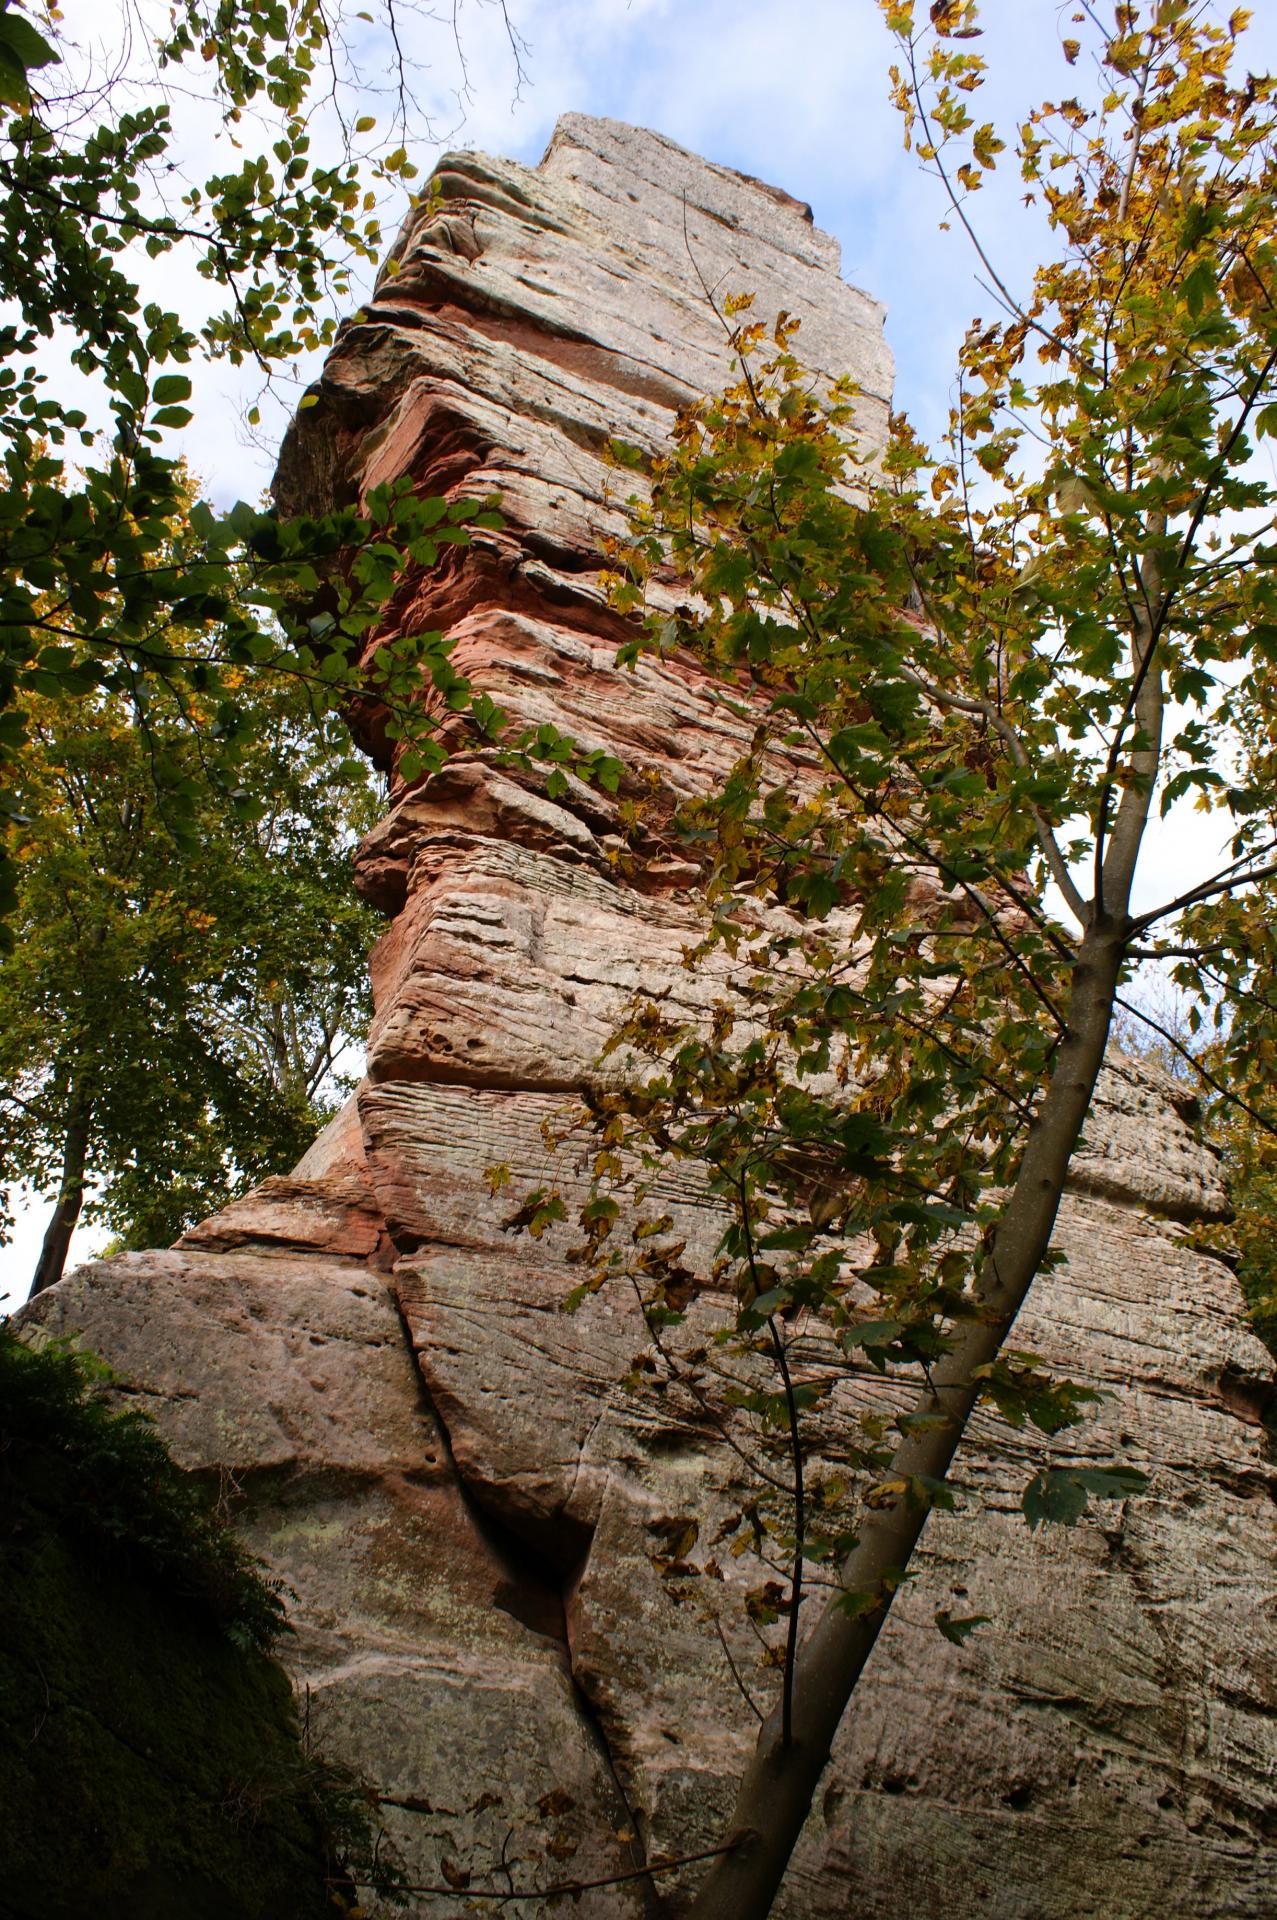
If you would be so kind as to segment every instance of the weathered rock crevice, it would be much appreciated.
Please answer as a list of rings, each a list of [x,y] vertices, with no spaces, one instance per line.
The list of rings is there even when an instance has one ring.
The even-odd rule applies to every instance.
[[[422,1405],[440,1438],[441,1454],[458,1485],[466,1512],[476,1531],[506,1571],[501,1597],[494,1602],[535,1629],[570,1647],[566,1618],[567,1596],[578,1581],[588,1558],[594,1530],[585,1522],[564,1512],[547,1517],[539,1526],[504,1496],[501,1486],[488,1483],[456,1455],[447,1421],[430,1382],[429,1357],[416,1343],[408,1314],[401,1299],[398,1303],[402,1339],[415,1367]],[[518,1598],[526,1590],[526,1601]]]
[[[622,1873],[643,1869],[647,1863],[643,1820],[629,1801],[625,1750],[613,1751],[606,1720],[593,1701],[573,1647],[571,1627],[573,1599],[587,1571],[595,1528],[568,1513],[573,1501],[547,1525],[529,1527],[526,1514],[510,1508],[498,1489],[473,1480],[457,1461],[449,1434],[420,1365],[422,1355],[414,1344],[408,1319],[401,1310],[402,1335],[417,1365],[422,1396],[439,1431],[448,1462],[456,1475],[471,1523],[509,1575],[494,1593],[493,1604],[533,1631],[560,1642],[577,1714],[611,1781],[626,1819],[617,1837],[629,1851],[629,1863]],[[641,1878],[630,1880],[642,1903],[642,1913],[654,1918],[668,1911],[651,1884]],[[564,1867],[563,1879],[571,1879],[571,1867]]]

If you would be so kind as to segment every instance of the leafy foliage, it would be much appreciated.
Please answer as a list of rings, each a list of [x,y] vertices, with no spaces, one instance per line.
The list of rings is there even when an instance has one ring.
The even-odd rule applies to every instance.
[[[247,1645],[268,1648],[283,1630],[283,1610],[277,1586],[265,1580],[256,1561],[238,1543],[199,1484],[176,1465],[149,1418],[136,1409],[113,1410],[103,1390],[112,1377],[102,1364],[62,1343],[29,1344],[7,1324],[0,1326],[0,1471],[13,1486],[33,1479],[37,1458],[44,1495],[93,1539],[99,1550],[173,1593]]]
[[[1136,1470],[1119,1468],[1041,1469],[1027,1487],[1023,1499],[1023,1510],[1031,1530],[1048,1521],[1069,1526],[1075,1525],[1085,1512],[1091,1497],[1110,1499],[1127,1497],[1142,1492],[1147,1484],[1146,1477]]]
[[[182,0],[149,50],[150,69],[124,76],[81,71],[57,11],[6,0],[0,16],[0,285],[0,459],[0,823],[22,811],[7,772],[28,738],[27,699],[168,698],[177,712],[191,693],[215,706],[230,739],[242,734],[238,685],[267,666],[306,683],[317,711],[334,711],[357,692],[383,701],[408,780],[441,761],[438,722],[417,697],[424,679],[435,687],[438,707],[487,737],[500,717],[451,668],[440,634],[405,634],[381,646],[369,667],[360,658],[398,573],[408,561],[424,566],[492,518],[490,502],[417,500],[406,482],[316,520],[285,521],[241,503],[225,515],[195,503],[169,436],[191,422],[189,365],[200,355],[256,362],[264,375],[331,341],[356,268],[383,251],[377,194],[414,176],[404,145],[377,145],[373,117],[345,120],[342,105],[358,87],[343,34],[364,31],[320,0]],[[174,200],[175,108],[194,67],[217,104],[229,166]],[[198,325],[141,293],[140,258],[190,258],[225,306]],[[39,344],[57,338],[89,382],[110,440],[38,370]],[[319,163],[310,150],[325,106],[340,157]],[[0,847],[0,924],[13,908],[14,873],[8,847]],[[186,806],[191,788],[181,780],[166,794],[170,816]],[[174,629],[202,633],[199,647],[171,644]],[[401,86],[394,125],[405,135],[408,92]],[[381,25],[394,37],[394,10],[380,4]]]
[[[156,701],[105,694],[75,703],[40,697],[29,700],[29,742],[14,791],[22,813],[11,837],[20,875],[15,947],[0,963],[0,1183],[49,1188],[63,1176],[80,1127],[80,1178],[102,1189],[90,1208],[130,1245],[160,1245],[263,1174],[291,1167],[331,1110],[338,1054],[367,1016],[366,955],[377,921],[352,893],[350,844],[376,818],[376,803],[360,764],[343,756],[334,721],[317,728],[294,686],[245,678],[236,691],[240,726],[230,744],[208,702],[189,697],[181,718]]]
[[[396,1902],[400,1878],[378,1824],[376,1795],[354,1775],[317,1752],[282,1668],[268,1655],[286,1628],[281,1591],[230,1531],[220,1505],[195,1477],[179,1469],[151,1421],[134,1407],[112,1407],[110,1370],[81,1349],[0,1325],[0,1588],[8,1627],[0,1692],[0,1774],[12,1820],[7,1892],[17,1909],[67,1917],[79,1913],[90,1879],[107,1911],[125,1911],[167,1893],[184,1902],[192,1885],[217,1888],[228,1912],[320,1914],[351,1910],[357,1882]],[[60,1831],[59,1847],[48,1846],[50,1822]]]
[[[884,448],[864,446],[850,384],[822,391],[795,355],[795,324],[782,315],[769,339],[742,295],[725,308],[742,371],[735,386],[685,414],[614,589],[622,608],[640,607],[647,571],[674,561],[706,605],[696,624],[651,623],[641,646],[687,647],[713,668],[758,718],[753,750],[722,788],[684,815],[686,842],[703,860],[711,919],[693,964],[725,952],[736,971],[710,1028],[670,1025],[656,1005],[641,1007],[615,1044],[649,1065],[637,1088],[604,1098],[616,1176],[621,1148],[708,1163],[712,1188],[735,1213],[723,1247],[746,1331],[774,1313],[826,1312],[845,1347],[877,1368],[932,1365],[978,1302],[981,1274],[1060,1052],[1087,933],[1109,928],[1126,957],[1162,919],[1189,949],[1180,969],[1199,991],[1211,965],[1223,1025],[1259,1004],[1271,953],[1269,770],[1262,753],[1236,766],[1238,722],[1273,712],[1269,634],[1276,604],[1266,542],[1274,495],[1252,455],[1277,418],[1273,83],[1227,80],[1243,14],[1223,28],[1170,4],[1116,9],[1116,31],[1095,44],[1112,86],[1093,109],[1071,100],[1034,111],[1017,141],[1021,170],[1063,250],[1020,303],[998,283],[1012,317],[968,333],[949,457],[933,461],[897,415]],[[976,184],[1005,148],[967,107],[983,73],[974,6],[933,10],[927,55],[909,5],[887,9],[906,56],[893,84],[922,160],[944,172],[965,143]],[[1227,870],[1153,913],[1130,912],[1133,865],[1150,807],[1193,791],[1230,809],[1237,824]],[[1056,1431],[1091,1397],[1006,1350],[977,1374],[1005,1417]],[[1052,881],[1077,924],[1072,932],[1043,908]],[[1272,1078],[1249,1025],[1255,1084]]]

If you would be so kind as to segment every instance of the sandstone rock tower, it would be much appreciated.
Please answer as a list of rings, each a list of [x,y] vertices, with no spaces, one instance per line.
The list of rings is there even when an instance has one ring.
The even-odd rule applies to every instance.
[[[654,855],[641,893],[614,877],[609,802],[580,786],[558,801],[467,754],[423,790],[399,796],[361,854],[362,883],[391,921],[372,958],[378,1002],[364,1088],[298,1167],[163,1251],[83,1268],[31,1309],[52,1330],[79,1329],[155,1412],[183,1460],[229,1479],[251,1540],[296,1592],[291,1658],[322,1742],[373,1781],[411,1881],[434,1887],[410,1912],[464,1915],[469,1891],[622,1875],[650,1856],[713,1845],[754,1727],[716,1635],[696,1610],[675,1611],[651,1562],[653,1519],[730,1494],[734,1457],[684,1409],[620,1385],[642,1330],[623,1302],[602,1298],[568,1319],[561,1257],[504,1233],[482,1169],[504,1159],[529,1183],[543,1164],[539,1122],[583,1079],[630,992],[660,980],[689,993],[677,959],[693,919],[684,866]],[[1028,1453],[990,1419],[964,1449],[962,1473],[981,1511],[931,1522],[923,1576],[892,1615],[776,1909],[795,1920],[968,1920],[1254,1916],[1277,1911],[1272,1791],[1277,1753],[1277,1487],[1259,1433],[1227,1412],[1217,1388],[1225,1365],[1266,1373],[1227,1269],[1178,1245],[1174,1225],[1220,1212],[1220,1183],[1175,1091],[1117,1062],[1060,1223],[1069,1264],[1039,1285],[1022,1342],[1116,1393],[1068,1444],[1146,1467],[1151,1495],[1066,1534],[1029,1536],[1016,1510]],[[670,662],[616,672],[617,625],[598,589],[603,534],[620,523],[606,437],[659,449],[677,406],[725,377],[725,340],[704,288],[746,289],[801,316],[804,357],[860,379],[866,432],[882,419],[892,376],[877,306],[839,278],[837,247],[790,196],[693,157],[654,134],[568,116],[538,169],[457,153],[440,162],[437,204],[410,219],[371,304],[345,331],[285,448],[277,487],[284,511],[318,509],[403,473],[426,491],[498,491],[506,525],[443,568],[405,581],[394,612],[404,629],[449,628],[459,665],[510,710],[654,771],[671,800],[730,764],[743,735],[710,686]],[[654,1910],[640,1877],[582,1895],[574,1911],[601,1919]],[[935,1634],[931,1615],[954,1600],[997,1623],[959,1649]]]

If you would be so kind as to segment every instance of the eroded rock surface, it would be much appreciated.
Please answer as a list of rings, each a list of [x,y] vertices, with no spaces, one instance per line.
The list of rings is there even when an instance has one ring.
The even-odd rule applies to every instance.
[[[440,163],[438,205],[411,218],[371,304],[344,332],[280,463],[280,504],[304,512],[405,473],[425,491],[499,492],[506,525],[447,566],[405,581],[394,611],[400,627],[449,629],[457,663],[517,717],[556,726],[653,774],[650,844],[633,884],[618,861],[614,805],[576,783],[556,801],[471,753],[395,805],[362,851],[362,885],[392,918],[372,958],[377,1004],[366,1085],[288,1180],[271,1182],[167,1251],[83,1268],[31,1309],[53,1331],[80,1330],[158,1414],[182,1458],[233,1487],[251,1538],[296,1593],[293,1667],[309,1692],[315,1736],[373,1780],[425,1915],[466,1913],[467,1890],[604,1878],[715,1842],[755,1725],[728,1662],[767,1688],[736,1591],[751,1571],[747,1555],[677,1608],[652,1560],[664,1521],[697,1509],[706,1541],[743,1496],[741,1465],[694,1396],[655,1377],[623,1385],[644,1336],[632,1303],[606,1294],[566,1317],[563,1241],[512,1240],[484,1169],[508,1162],[515,1192],[545,1175],[543,1124],[594,1072],[599,1047],[635,988],[665,986],[678,1004],[705,1006],[716,987],[678,964],[696,924],[687,865],[659,836],[671,805],[731,764],[747,728],[701,676],[676,660],[615,669],[618,626],[599,589],[604,538],[622,528],[624,485],[603,457],[607,435],[659,450],[677,405],[726,376],[725,336],[703,289],[756,291],[759,314],[798,312],[807,359],[860,377],[864,434],[881,429],[891,377],[877,306],[839,279],[837,250],[798,202],[630,128],[567,117],[538,170],[462,153]],[[1126,1459],[1151,1474],[1151,1494],[1063,1533],[1028,1534],[1018,1499],[1045,1448],[982,1416],[963,1450],[959,1478],[973,1511],[930,1523],[920,1577],[898,1603],[857,1699],[776,1911],[797,1920],[975,1920],[1256,1916],[1277,1910],[1272,1788],[1277,1749],[1277,1511],[1262,1430],[1230,1412],[1220,1375],[1269,1376],[1226,1267],[1178,1245],[1176,1224],[1221,1215],[1219,1175],[1169,1084],[1115,1061],[1060,1221],[1067,1264],[1038,1283],[1021,1343],[1114,1396],[1053,1446],[1060,1461]],[[672,1183],[666,1199],[703,1274],[718,1226],[694,1187]],[[609,1917],[652,1910],[641,1878],[584,1893],[575,1912]],[[937,1607],[995,1619],[961,1648],[934,1631]],[[715,1321],[709,1293],[693,1302],[692,1334]],[[849,1378],[848,1409],[882,1391]]]

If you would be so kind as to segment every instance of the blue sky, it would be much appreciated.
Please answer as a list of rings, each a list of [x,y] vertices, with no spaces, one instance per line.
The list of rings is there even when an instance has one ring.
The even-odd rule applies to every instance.
[[[412,154],[424,177],[444,145],[469,145],[536,165],[561,112],[602,114],[654,128],[712,159],[751,173],[812,203],[817,223],[840,238],[845,276],[886,304],[889,339],[898,360],[899,396],[921,429],[934,434],[944,423],[955,346],[975,312],[992,310],[973,280],[974,257],[963,235],[940,233],[943,193],[903,150],[900,122],[886,95],[892,44],[874,0],[800,0],[788,9],[764,0],[509,0],[510,12],[527,47],[525,84],[519,89],[498,0],[462,0],[458,26],[471,88],[460,126],[457,95],[464,77],[449,28],[424,7],[420,20],[400,7],[419,123]],[[1077,85],[1059,50],[1059,9],[1053,0],[986,0],[983,48],[992,70],[984,116],[1003,120],[1052,86],[1067,92]],[[256,494],[268,479],[282,415],[266,410],[269,431],[251,446],[240,423],[254,392],[253,377],[222,368],[200,376],[190,456],[219,502]],[[979,197],[980,228],[1012,283],[1033,257],[1012,168]],[[118,47],[121,0],[63,0],[68,25],[86,51],[109,60]],[[202,178],[228,157],[214,148],[214,120],[194,102],[183,101],[179,119],[191,178]],[[197,315],[206,297],[204,285],[174,256],[156,271],[156,295]],[[373,90],[384,75],[388,47],[377,31],[355,25],[361,78]],[[392,234],[404,207],[388,202],[382,212]],[[435,145],[420,135],[426,124],[445,137]]]
[[[888,338],[897,359],[897,400],[929,437],[939,434],[946,417],[957,343],[975,315],[993,318],[994,305],[977,283],[978,262],[964,234],[939,230],[946,211],[942,190],[903,149],[900,122],[887,97],[893,45],[874,0],[691,0],[508,0],[511,16],[527,48],[525,84],[518,91],[499,0],[460,0],[459,29],[470,87],[461,125],[457,100],[464,76],[449,27],[425,0],[419,18],[401,0],[400,15],[419,124],[411,152],[424,177],[446,145],[469,145],[536,165],[560,114],[569,111],[603,114],[654,128],[714,160],[753,174],[811,203],[818,223],[841,241],[844,275],[886,305]],[[1076,9],[1066,0],[982,0],[980,49],[990,68],[979,111],[1004,130],[1042,97],[1087,90],[1085,66],[1067,67],[1059,43]],[[269,413],[254,445],[241,420],[255,393],[255,376],[220,366],[200,374],[189,456],[216,500],[255,496],[268,481],[284,413]],[[1047,244],[1039,216],[1026,214],[1013,159],[970,204],[982,240],[1009,286],[1024,287]],[[117,51],[124,0],[62,0],[68,28],[86,49],[108,59]],[[213,146],[214,123],[195,101],[183,101],[179,118],[191,178],[201,178],[229,157]],[[373,91],[387,74],[385,37],[356,21],[363,0],[346,0],[362,82]],[[198,315],[207,289],[174,255],[155,270],[155,295]],[[1277,7],[1265,0],[1247,36],[1247,64],[1258,70],[1277,67]],[[392,235],[404,209],[401,197],[380,210]],[[166,14],[165,0],[133,0],[145,13]],[[370,97],[366,109],[384,114],[384,102]],[[420,132],[427,125],[443,137],[433,143]]]
[[[514,109],[495,84],[473,110],[467,135],[534,165],[559,113],[573,106],[655,128],[708,157],[776,184],[812,204],[817,223],[840,238],[845,276],[886,304],[888,340],[897,356],[899,396],[921,425],[934,431],[943,423],[956,344],[983,298],[972,280],[972,252],[964,238],[938,230],[944,209],[941,191],[903,150],[900,122],[886,95],[893,45],[873,0],[807,0],[794,10],[723,0],[682,7],[673,0],[541,0],[526,10],[534,82]],[[999,74],[989,100],[1017,103],[1017,78],[1038,80],[1045,65],[1069,74],[1058,48],[1054,5],[998,0],[988,7],[984,50],[997,56]],[[1014,183],[1005,194],[986,194],[988,225],[1015,247]]]
[[[712,159],[760,177],[812,203],[816,221],[841,241],[844,275],[886,305],[888,337],[897,360],[897,399],[927,436],[937,436],[946,418],[957,344],[976,314],[991,320],[995,308],[976,282],[978,264],[964,235],[939,231],[945,208],[941,190],[903,150],[900,123],[886,96],[892,43],[873,0],[667,0],[508,0],[527,50],[525,83],[519,96],[498,0],[463,0],[459,22],[471,89],[459,132],[457,93],[463,79],[449,28],[435,17],[415,21],[406,34],[419,113],[449,139],[413,151],[424,177],[444,145],[471,145],[535,165],[561,112],[606,114],[657,130]],[[1074,8],[1051,0],[985,0],[981,49],[991,69],[981,115],[1004,127],[1042,98],[1086,88],[1086,74],[1066,66],[1059,44]],[[266,433],[251,437],[242,421],[257,388],[254,376],[219,367],[199,371],[187,456],[216,501],[258,497],[268,480],[288,401],[266,412]],[[1046,241],[1021,204],[1013,162],[971,205],[982,239],[1008,285],[1024,288]],[[1178,886],[1209,859],[1215,831],[1182,808],[1150,851],[1148,899]],[[118,50],[125,0],[63,0],[68,30],[108,58]],[[191,102],[181,112],[190,174],[201,178],[222,160],[211,148],[211,118]],[[171,260],[155,271],[153,296],[198,314],[205,287],[190,271]],[[23,1292],[44,1210],[32,1208],[14,1247],[0,1252],[0,1282]],[[1277,6],[1262,0],[1247,41],[1246,63],[1259,72],[1277,67]],[[358,49],[364,79],[375,86],[385,50],[372,36]],[[75,384],[63,358],[49,364],[64,387]],[[387,205],[385,223],[392,234],[403,208]],[[81,1258],[95,1239],[92,1233],[76,1245]]]

